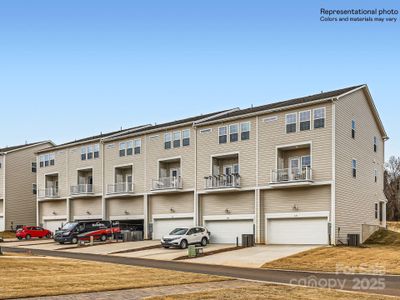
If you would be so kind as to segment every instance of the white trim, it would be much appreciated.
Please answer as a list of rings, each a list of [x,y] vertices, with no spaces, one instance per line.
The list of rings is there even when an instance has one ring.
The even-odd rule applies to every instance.
[[[314,212],[299,212],[279,213],[266,213],[265,215],[265,219],[274,219],[301,218],[317,218],[324,217],[329,218],[329,211],[318,211]]]
[[[255,218],[255,214],[229,214],[225,215],[213,215],[203,216],[203,221],[211,221],[230,220],[252,220],[254,223]]]
[[[73,220],[83,220],[98,219],[103,220],[102,215],[74,215],[73,218]]]
[[[43,216],[42,219],[44,221],[59,220],[67,220],[67,215],[55,215],[53,216]]]
[[[84,167],[76,168],[76,171],[82,171],[91,169],[93,172],[94,167],[92,166],[86,166],[88,167]]]
[[[156,214],[152,215],[152,218],[153,220],[158,219],[179,219],[194,218],[194,213],[173,213],[171,214]]]
[[[15,152],[22,150],[28,149],[34,147],[49,143],[50,144],[54,146],[55,146],[54,142],[53,142],[50,140],[46,141],[41,142],[26,146],[23,146],[16,149],[10,150],[6,152],[0,152],[2,154],[7,154]],[[40,151],[44,150],[43,148],[42,150],[38,150]],[[51,148],[51,147],[52,146],[48,147]]]
[[[115,216],[109,216],[109,218],[111,221],[126,220],[144,220],[145,218],[145,216],[143,215],[117,215]]]

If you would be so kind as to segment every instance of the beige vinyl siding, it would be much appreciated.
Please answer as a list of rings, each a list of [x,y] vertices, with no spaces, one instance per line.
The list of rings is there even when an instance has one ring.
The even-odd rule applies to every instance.
[[[255,196],[253,191],[247,191],[245,192],[230,192],[226,193],[204,194],[200,195],[201,207],[201,213],[202,217],[206,216],[217,215],[226,215],[226,209],[228,209],[230,214],[234,215],[237,214],[255,214],[255,206],[254,202]]]
[[[94,197],[92,198],[82,198],[72,199],[70,200],[71,218],[72,219],[76,216],[85,216],[89,219],[91,215],[94,216],[102,215],[101,198],[99,197]],[[91,212],[89,213],[91,214],[87,214],[87,211]]]
[[[134,193],[145,193],[145,161],[146,153],[145,136],[137,137],[127,139],[123,139],[105,143],[104,147],[105,159],[104,167],[105,181],[104,180],[105,188],[105,192],[107,192],[107,185],[115,183],[115,167],[127,166],[132,165],[132,171],[134,187]],[[121,157],[119,155],[119,144],[122,142],[126,142],[135,140],[140,138],[141,142],[141,154],[136,154],[128,155]]]
[[[185,126],[169,130],[163,130],[146,135],[146,164],[147,168],[146,173],[147,183],[147,192],[152,189],[152,179],[158,179],[159,175],[158,162],[161,160],[180,157],[181,161],[180,173],[183,183],[183,190],[194,189],[194,180],[195,176],[194,172],[195,168],[194,164],[195,162],[195,151],[194,144],[195,133],[192,127]],[[190,145],[182,147],[182,142],[179,148],[164,149],[164,137],[165,133],[172,133],[176,131],[182,131],[186,129],[190,129]]]
[[[268,114],[259,116],[259,184],[263,186],[267,185],[271,180],[271,170],[276,168],[277,162],[277,152],[276,148],[284,145],[311,142],[312,175],[314,181],[326,181],[331,180],[332,148],[332,120],[331,122],[332,111],[330,102],[325,102],[317,105],[311,105],[306,107]],[[285,119],[285,115],[291,113],[299,112],[311,109],[311,130],[305,131],[299,131],[299,114],[297,114],[298,127],[296,133],[286,133]],[[313,129],[313,116],[312,109],[325,107],[326,115],[324,128]],[[277,117],[277,120],[270,122],[265,122],[264,118]]]
[[[112,218],[112,216],[122,216],[126,215],[128,220],[130,215],[143,215],[144,211],[143,207],[144,205],[144,201],[142,196],[139,197],[116,198],[106,200],[107,202],[107,206],[108,218]],[[125,213],[128,212],[128,214]]]
[[[160,194],[161,195],[151,195],[149,201],[151,216],[155,214],[161,214],[184,213],[193,213],[194,203],[194,197],[192,192],[188,192],[186,193]],[[173,209],[173,212],[170,210]]]
[[[344,240],[348,233],[361,233],[361,224],[379,225],[379,221],[375,219],[374,212],[374,204],[385,199],[383,192],[383,177],[384,151],[383,140],[368,104],[364,92],[361,90],[348,95],[340,99],[336,102],[336,233],[340,229],[340,239]],[[357,178],[352,178],[352,159],[357,159]],[[351,136],[351,121],[356,120],[356,135],[354,140]],[[373,138],[375,135],[378,140],[378,148],[376,154],[373,150]],[[374,169],[378,169],[378,182],[374,183]],[[385,226],[385,222],[381,225]]]
[[[37,157],[37,180],[38,190],[42,190],[46,188],[45,183],[46,175],[54,174],[58,174],[58,179],[59,195],[61,198],[65,198],[69,197],[70,189],[68,182],[67,167],[68,159],[67,157],[68,153],[68,149],[59,149],[61,150],[49,151],[44,153],[40,153]],[[48,153],[54,153],[55,157],[55,162],[54,166],[40,167],[39,160],[40,155],[50,154]]]
[[[3,214],[4,210],[3,212],[3,201],[4,200],[0,199],[0,214]]]
[[[47,217],[51,217],[53,218],[59,216],[66,216],[67,214],[66,201],[64,200],[59,200],[53,201],[55,200],[51,201],[44,201],[39,203],[39,213],[40,211],[39,218],[39,223],[44,223],[44,218]]]
[[[1,164],[0,173],[0,199],[3,199],[4,187],[4,178],[5,180],[4,171],[5,169],[4,164],[4,156],[0,155],[0,166]]]
[[[256,120],[254,116],[253,118],[238,119],[234,121],[198,127],[197,132],[197,189],[202,191],[205,187],[205,182],[204,177],[212,175],[212,157],[229,153],[238,153],[239,159],[239,164],[240,182],[242,188],[254,187],[256,183]],[[250,122],[250,139],[248,140],[241,141],[240,136],[240,123],[244,123],[246,122]],[[229,142],[229,124],[239,124],[239,140],[235,142]],[[228,131],[228,139],[226,144],[219,144],[219,127],[222,127],[227,125]],[[201,132],[202,130],[211,128],[211,132]]]

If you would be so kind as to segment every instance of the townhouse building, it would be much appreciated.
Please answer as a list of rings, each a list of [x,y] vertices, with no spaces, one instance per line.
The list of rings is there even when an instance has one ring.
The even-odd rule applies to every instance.
[[[245,109],[232,109],[157,125],[147,125],[78,141],[38,151],[38,223],[53,229],[68,221],[94,219],[108,219],[142,226],[145,238],[159,239],[173,228],[181,226],[204,225],[212,232],[211,243],[235,243],[245,233],[255,233],[257,243],[280,244],[335,244],[345,242],[349,233],[360,234],[362,240],[381,226],[385,226],[385,200],[383,189],[384,142],[388,138],[367,86],[362,85]],[[46,166],[46,155],[55,157],[55,164]]]
[[[42,141],[44,142],[28,143],[22,145],[0,148],[0,231],[15,229],[17,225],[29,225],[31,226],[36,224],[36,173],[37,169],[36,160],[36,151],[52,146],[54,144],[49,141]]]

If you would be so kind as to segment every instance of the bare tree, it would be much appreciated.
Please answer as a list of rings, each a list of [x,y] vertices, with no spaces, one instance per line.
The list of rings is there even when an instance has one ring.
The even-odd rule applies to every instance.
[[[385,164],[384,181],[384,193],[388,201],[387,206],[387,220],[400,220],[400,157],[390,156],[389,161]]]

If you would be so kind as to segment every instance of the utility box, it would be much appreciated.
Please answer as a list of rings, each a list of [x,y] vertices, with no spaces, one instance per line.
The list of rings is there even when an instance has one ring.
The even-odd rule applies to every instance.
[[[348,246],[359,247],[360,245],[360,234],[348,234],[347,241],[348,239]]]
[[[254,235],[252,234],[242,234],[242,247],[253,247],[255,245],[254,240]]]
[[[189,245],[188,248],[188,257],[196,257],[196,249],[195,245]]]

